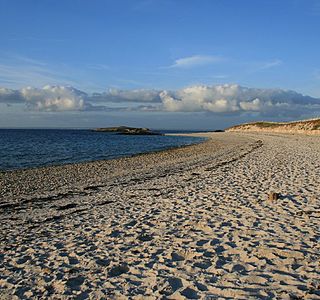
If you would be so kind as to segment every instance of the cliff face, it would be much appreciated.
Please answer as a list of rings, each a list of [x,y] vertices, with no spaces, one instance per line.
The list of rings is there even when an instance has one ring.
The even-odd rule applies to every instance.
[[[243,124],[237,125],[229,128],[225,131],[235,132],[236,131],[261,132],[268,132],[289,133],[293,133],[316,134],[320,134],[320,119],[311,119],[313,120],[308,120],[292,122],[283,123],[271,122],[259,122]]]

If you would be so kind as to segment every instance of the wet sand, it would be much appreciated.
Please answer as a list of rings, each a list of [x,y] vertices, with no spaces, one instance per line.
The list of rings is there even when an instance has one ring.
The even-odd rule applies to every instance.
[[[320,136],[256,133],[203,133],[198,135],[210,137],[208,141],[198,145],[122,159],[0,173],[0,299],[261,299],[320,299],[320,210]],[[268,201],[268,192],[279,192],[280,198],[275,201]]]

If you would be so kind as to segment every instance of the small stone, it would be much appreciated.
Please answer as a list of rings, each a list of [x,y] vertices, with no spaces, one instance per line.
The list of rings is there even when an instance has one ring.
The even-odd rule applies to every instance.
[[[272,202],[278,200],[280,198],[280,194],[279,193],[271,192],[270,191],[268,198],[268,200]]]

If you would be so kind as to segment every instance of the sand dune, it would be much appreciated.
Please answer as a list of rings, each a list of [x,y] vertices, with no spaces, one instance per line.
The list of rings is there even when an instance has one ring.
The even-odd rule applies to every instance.
[[[200,145],[112,161],[1,173],[0,211],[1,215],[0,292],[2,299],[30,299],[35,298],[60,299],[320,299],[320,210],[320,136],[241,133],[202,133],[212,139]],[[269,192],[280,192],[280,198],[273,202],[267,200]]]
[[[267,122],[263,121],[243,124],[232,126],[225,131],[232,132],[262,132],[285,133],[297,134],[298,133],[312,135],[320,135],[320,118],[304,120],[289,122]]]

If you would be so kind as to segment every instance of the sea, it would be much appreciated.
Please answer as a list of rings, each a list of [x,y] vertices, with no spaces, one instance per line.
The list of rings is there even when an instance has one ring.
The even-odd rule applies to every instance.
[[[4,171],[39,167],[102,160],[107,160],[116,158],[132,156],[138,154],[151,152],[188,145],[195,144],[202,142],[205,138],[184,136],[148,135],[120,135],[115,133],[97,132],[90,130],[58,129],[0,129],[0,171]],[[161,133],[168,133],[165,130]],[[174,134],[174,131],[169,132]]]

